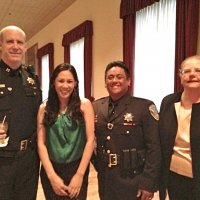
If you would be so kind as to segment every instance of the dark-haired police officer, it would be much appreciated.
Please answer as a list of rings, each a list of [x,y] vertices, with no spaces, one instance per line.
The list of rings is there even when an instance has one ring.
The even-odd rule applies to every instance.
[[[41,101],[41,92],[35,75],[30,68],[22,65],[22,61],[26,50],[26,43],[25,45],[26,36],[23,30],[15,26],[7,26],[0,31],[0,45],[1,49],[0,72],[0,120],[5,119],[8,123],[8,130],[6,135],[1,135],[0,140],[4,137],[9,137],[8,144],[0,147],[0,200],[35,200],[36,197],[39,173],[39,159],[36,146],[36,121],[38,108]]]
[[[94,102],[93,105],[95,112],[95,131],[97,142],[96,157],[95,161],[98,174],[99,194],[101,200],[134,200],[138,199],[145,200],[153,199],[154,192],[158,190],[158,183],[161,157],[157,123],[159,117],[155,106],[152,101],[147,100],[140,98],[133,97],[128,94],[128,88],[130,84],[130,77],[129,70],[123,62],[119,61],[115,61],[108,64],[105,73],[105,84],[109,94],[109,96],[100,99]]]

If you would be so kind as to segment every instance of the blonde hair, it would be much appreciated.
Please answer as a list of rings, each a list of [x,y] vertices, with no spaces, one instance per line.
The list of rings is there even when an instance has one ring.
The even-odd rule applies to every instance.
[[[184,60],[182,62],[180,68],[183,68],[185,63],[186,63],[192,60],[199,60],[200,62],[200,55],[195,55],[188,57]]]

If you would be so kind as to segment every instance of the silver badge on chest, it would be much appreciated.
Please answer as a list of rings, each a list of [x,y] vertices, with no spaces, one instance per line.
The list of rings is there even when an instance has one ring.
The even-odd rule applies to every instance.
[[[131,113],[126,113],[124,116],[124,125],[134,125],[133,122],[134,115]]]

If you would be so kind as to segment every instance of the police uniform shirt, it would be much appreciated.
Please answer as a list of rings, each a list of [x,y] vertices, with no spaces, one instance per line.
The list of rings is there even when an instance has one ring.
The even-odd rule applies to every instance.
[[[0,121],[6,116],[6,120],[8,123],[8,127],[9,143],[7,147],[0,149],[3,150],[17,150],[19,146],[21,140],[30,138],[36,131],[37,119],[37,113],[38,109],[41,99],[41,93],[33,77],[27,70],[27,69],[20,66],[17,70],[13,70],[1,60],[0,63]]]
[[[159,174],[160,160],[161,160],[160,153],[160,147],[158,131],[158,120],[159,116],[155,106],[151,101],[144,99],[130,96],[128,93],[119,100],[113,116],[108,117],[108,113],[109,97],[105,97],[95,101],[93,105],[95,113],[95,132],[97,139],[97,154],[100,159],[102,154],[116,154],[121,155],[124,150],[129,150],[134,149],[139,152],[141,150],[145,149],[146,153],[146,158],[144,166],[141,178],[141,188],[145,188],[151,191],[156,191],[157,187],[158,187],[157,183]],[[99,165],[103,162],[99,160]]]

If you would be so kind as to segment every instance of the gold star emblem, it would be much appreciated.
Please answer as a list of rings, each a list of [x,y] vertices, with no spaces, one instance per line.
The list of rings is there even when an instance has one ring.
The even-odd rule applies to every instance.
[[[126,113],[124,116],[124,121],[129,122],[133,122],[133,117],[134,117],[132,113]]]
[[[124,125],[127,126],[134,126],[135,124],[134,122],[133,124],[133,119],[134,117],[132,113],[126,113],[124,116]]]
[[[34,85],[35,83],[35,82],[30,76],[29,78],[28,76],[27,81],[30,85]]]

